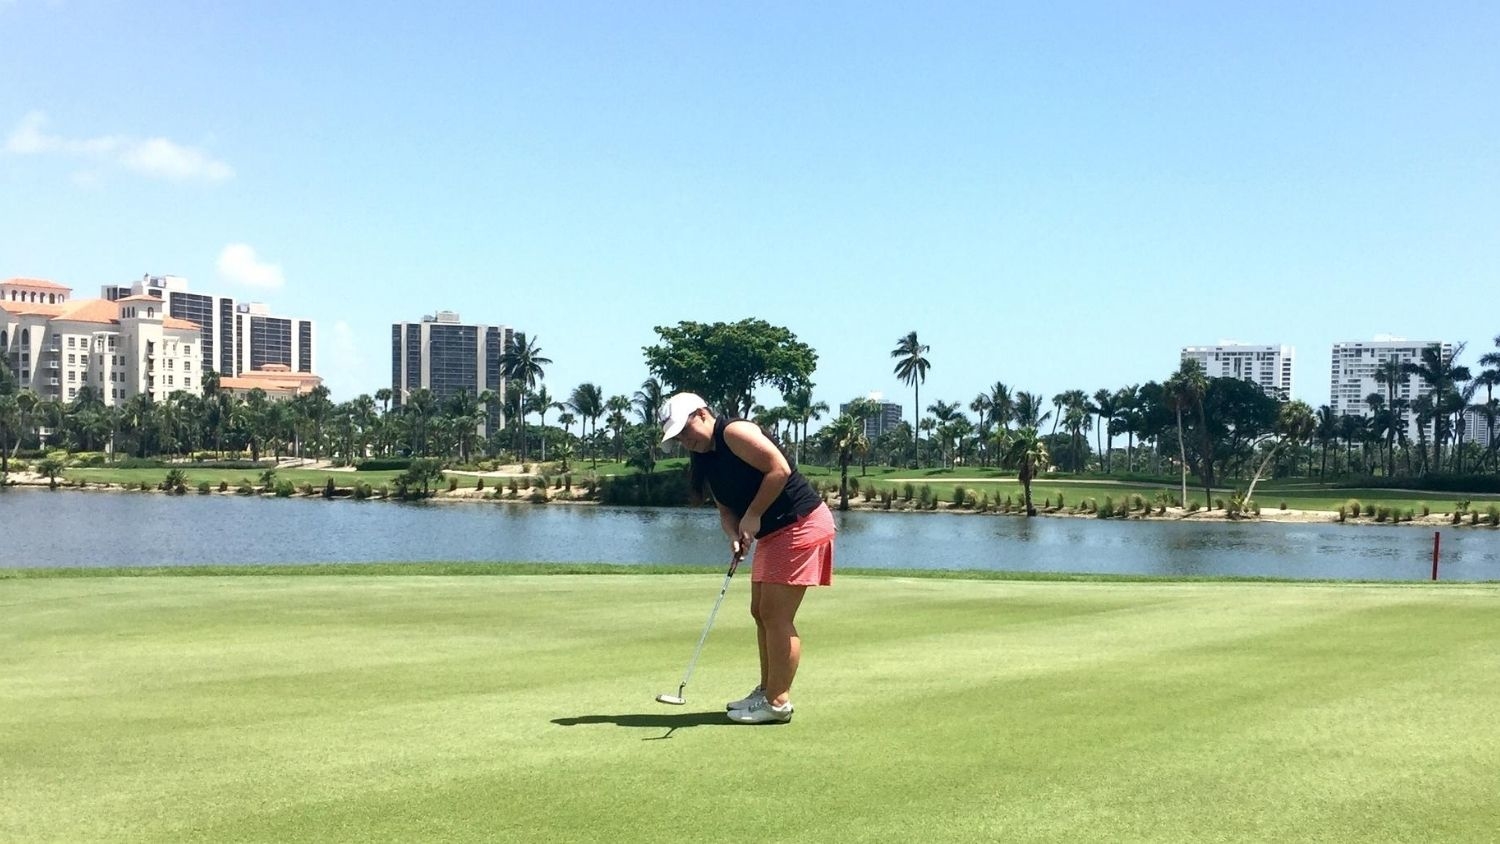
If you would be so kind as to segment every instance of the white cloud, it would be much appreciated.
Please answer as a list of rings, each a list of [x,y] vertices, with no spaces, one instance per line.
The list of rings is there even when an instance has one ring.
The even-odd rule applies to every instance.
[[[71,138],[46,133],[47,116],[38,110],[24,116],[5,141],[4,152],[18,155],[54,154],[115,164],[140,174],[182,182],[188,181],[221,182],[234,177],[234,170],[229,165],[196,148],[184,146],[160,137],[141,140],[115,135],[107,135],[91,138]]]
[[[263,262],[258,257],[254,249],[246,244],[237,243],[228,245],[222,250],[217,260],[217,269],[221,276],[228,280],[252,287],[271,289],[280,289],[285,283],[283,271],[279,265]]]

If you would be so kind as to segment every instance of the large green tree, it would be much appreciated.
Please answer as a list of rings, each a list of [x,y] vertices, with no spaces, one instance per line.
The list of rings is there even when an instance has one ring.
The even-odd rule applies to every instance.
[[[749,317],[736,323],[683,321],[673,327],[655,326],[661,343],[643,348],[648,370],[673,392],[690,390],[714,407],[740,417],[748,417],[754,406],[754,390],[761,385],[770,385],[784,395],[801,388],[810,388],[818,354],[788,329]]]

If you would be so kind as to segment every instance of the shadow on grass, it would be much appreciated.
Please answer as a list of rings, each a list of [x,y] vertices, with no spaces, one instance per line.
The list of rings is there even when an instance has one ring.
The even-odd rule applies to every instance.
[[[670,713],[645,713],[610,715],[592,715],[553,719],[552,723],[563,726],[606,724],[632,728],[649,728],[666,729],[663,735],[644,738],[643,741],[654,741],[672,738],[674,732],[680,728],[709,725],[716,726],[739,726],[727,719],[725,712],[719,711]]]

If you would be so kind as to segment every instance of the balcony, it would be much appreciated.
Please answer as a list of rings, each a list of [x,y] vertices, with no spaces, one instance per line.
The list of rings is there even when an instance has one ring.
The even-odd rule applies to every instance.
[[[56,377],[53,377],[47,380],[48,386],[55,387],[59,386],[60,382],[60,379]]]
[[[59,369],[60,365],[59,361],[55,360],[51,360],[47,362],[46,367],[48,369]]]

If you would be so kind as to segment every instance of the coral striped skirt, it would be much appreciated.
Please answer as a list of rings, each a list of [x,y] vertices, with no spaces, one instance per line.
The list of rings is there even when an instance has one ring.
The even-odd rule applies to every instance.
[[[751,581],[802,586],[829,586],[832,581],[834,540],[836,529],[830,510],[824,503],[805,517],[756,541]]]

